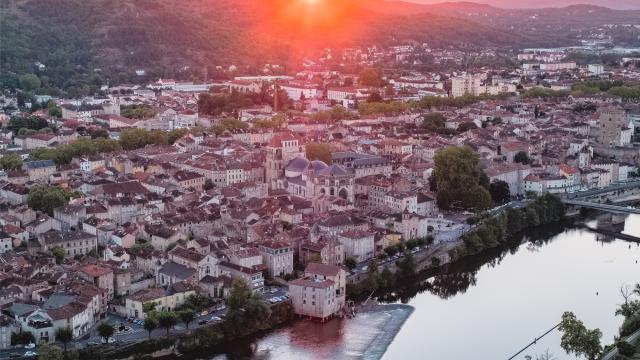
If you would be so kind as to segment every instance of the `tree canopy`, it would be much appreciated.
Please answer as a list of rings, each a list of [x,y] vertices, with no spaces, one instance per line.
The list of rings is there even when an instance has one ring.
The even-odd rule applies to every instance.
[[[44,212],[53,217],[53,210],[58,207],[65,205],[71,198],[73,194],[58,186],[39,186],[31,189],[27,197],[27,202],[30,207],[35,210]]]
[[[531,161],[526,152],[522,151],[520,151],[514,155],[513,161],[516,163],[520,163],[524,165],[530,164],[532,162]]]
[[[147,119],[152,117],[156,115],[156,110],[152,106],[143,104],[138,105],[134,104],[132,105],[127,105],[121,106],[121,116],[129,118],[138,119]]]
[[[9,154],[0,158],[0,168],[5,171],[10,170],[16,170],[21,168],[23,164],[23,162],[21,156],[16,154]]]
[[[501,180],[491,182],[490,186],[489,191],[491,195],[493,202],[497,204],[504,204],[510,200],[510,193],[509,184]]]
[[[383,81],[378,71],[372,68],[364,68],[359,74],[358,79],[358,83],[363,86],[379,87],[383,85]]]
[[[561,346],[568,354],[572,353],[578,356],[583,356],[590,360],[594,360],[598,359],[602,350],[600,342],[602,334],[599,329],[588,330],[585,326],[572,312],[565,312],[562,316],[561,324],[558,329],[563,333],[561,340]]]
[[[436,181],[438,206],[444,210],[448,210],[454,207],[458,208],[478,210],[485,209],[491,205],[491,196],[487,189],[488,185],[486,177],[480,167],[479,161],[479,157],[473,150],[468,147],[448,147],[436,153],[434,174]]]
[[[227,317],[225,323],[227,333],[234,335],[246,333],[247,329],[257,329],[270,317],[270,309],[264,302],[261,295],[252,291],[247,283],[241,279],[235,279],[226,302],[227,306]]]
[[[106,340],[107,339],[111,337],[115,333],[115,329],[114,326],[108,323],[104,322],[102,322],[98,327],[97,329],[100,336]]]
[[[311,142],[306,145],[306,158],[311,161],[316,160],[320,160],[328,164],[332,164],[332,150],[330,145],[326,143]]]
[[[456,132],[451,129],[446,129],[446,118],[441,113],[437,112],[431,112],[423,115],[422,128],[429,132],[432,132],[442,134],[452,134]]]

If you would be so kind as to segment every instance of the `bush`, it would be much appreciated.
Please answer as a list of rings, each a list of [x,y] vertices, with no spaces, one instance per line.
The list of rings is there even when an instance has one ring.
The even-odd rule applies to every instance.
[[[637,330],[640,329],[640,314],[636,314],[636,315],[629,317],[626,318],[621,326],[620,331],[620,335],[623,337],[627,336],[631,334]]]
[[[636,352],[635,346],[632,345],[625,341],[620,341],[617,345],[618,350],[621,355],[626,356],[631,356],[635,354]]]

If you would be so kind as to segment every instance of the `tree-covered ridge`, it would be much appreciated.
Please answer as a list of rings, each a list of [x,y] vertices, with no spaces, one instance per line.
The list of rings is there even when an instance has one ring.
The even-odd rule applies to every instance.
[[[277,22],[278,17],[272,13],[277,6],[287,6],[286,2],[250,0],[193,0],[177,2],[166,0],[46,0],[7,0],[0,3],[0,65],[1,69],[0,86],[4,88],[18,87],[20,74],[36,74],[42,83],[38,93],[55,94],[58,87],[73,97],[96,91],[101,84],[146,81],[160,77],[200,80],[206,67],[210,76],[216,72],[215,66],[235,64],[250,72],[257,72],[259,64],[273,63],[291,66],[299,63],[300,59],[326,47],[388,45],[409,41],[425,42],[434,47],[453,45],[462,46],[534,46],[532,40],[491,25],[432,13],[435,8],[421,7],[421,11],[411,12],[388,11],[385,2],[350,2],[348,13],[338,18],[339,26],[302,27],[297,23]],[[135,74],[138,69],[147,71],[143,77]]]

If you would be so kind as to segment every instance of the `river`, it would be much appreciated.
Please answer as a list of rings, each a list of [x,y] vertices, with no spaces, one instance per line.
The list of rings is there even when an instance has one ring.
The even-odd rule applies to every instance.
[[[464,261],[437,274],[426,276],[417,284],[398,291],[401,301],[414,307],[414,312],[404,324],[382,357],[386,360],[436,359],[453,360],[479,359],[484,360],[507,359],[538,336],[557,324],[564,311],[572,311],[590,328],[601,328],[603,344],[611,343],[622,321],[621,317],[614,316],[615,307],[621,302],[620,289],[621,284],[631,285],[640,282],[640,246],[618,239],[605,239],[587,230],[550,226],[525,236],[509,248],[492,251]],[[269,359],[358,359],[368,346],[367,341],[373,339],[378,320],[370,321],[365,317],[355,320],[335,320],[325,324],[308,321],[301,321],[245,343],[231,345],[226,354],[218,357],[232,359],[258,358]],[[576,358],[568,355],[560,348],[560,333],[556,330],[515,359],[525,359],[525,355],[535,356],[548,351],[559,360]],[[640,236],[640,215],[629,215],[621,226],[627,234]],[[595,219],[589,225],[600,225]]]

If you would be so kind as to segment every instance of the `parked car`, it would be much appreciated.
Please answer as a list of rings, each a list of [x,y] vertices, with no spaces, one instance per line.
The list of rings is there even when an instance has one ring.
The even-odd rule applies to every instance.
[[[26,349],[33,349],[37,346],[33,343],[30,343],[26,345],[23,347]]]
[[[112,337],[107,338],[109,339],[102,338],[102,344],[113,344],[117,341]]]
[[[87,345],[90,346],[95,346],[99,345],[99,343],[95,341],[91,341],[87,342]]]
[[[209,321],[205,319],[201,319],[203,320],[199,320],[198,323],[200,325],[206,325]]]
[[[223,319],[217,316],[212,316],[210,319],[210,321],[220,321]]]
[[[24,356],[27,357],[35,357],[39,355],[36,352],[32,351],[28,351],[26,352],[25,352]]]

